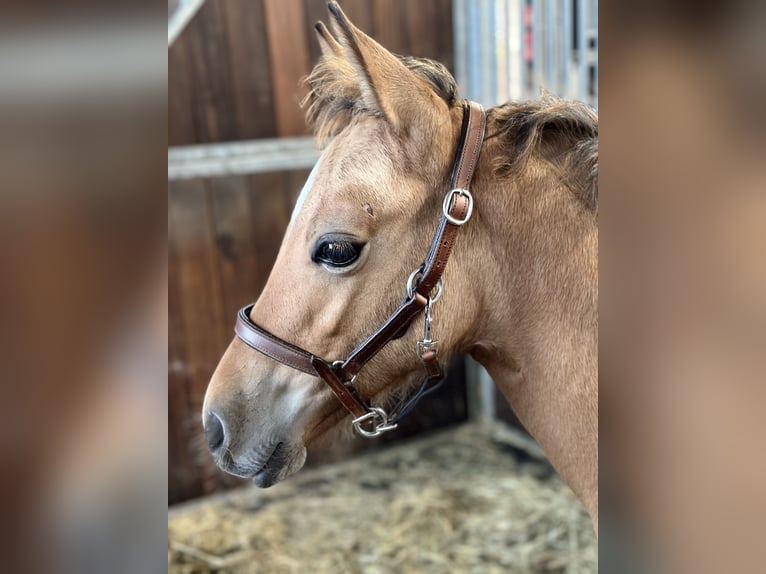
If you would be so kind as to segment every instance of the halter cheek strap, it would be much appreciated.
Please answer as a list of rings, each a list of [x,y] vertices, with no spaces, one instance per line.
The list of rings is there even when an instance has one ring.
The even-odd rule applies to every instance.
[[[469,189],[481,150],[486,124],[486,115],[480,104],[468,101],[464,103],[462,128],[452,172],[450,189],[444,197],[441,218],[424,263],[410,275],[407,285],[407,296],[383,324],[343,360],[331,362],[287,342],[256,325],[250,318],[254,303],[239,310],[235,327],[235,334],[250,347],[280,363],[307,374],[321,378],[329,387],[341,403],[354,417],[353,424],[357,431],[364,436],[376,436],[397,426],[396,421],[409,412],[417,401],[441,383],[443,376],[438,360],[438,342],[431,338],[431,306],[440,298],[442,286],[441,278],[461,226],[468,222],[473,212],[473,198]],[[426,375],[418,391],[389,415],[383,409],[367,404],[358,396],[354,383],[363,366],[391,341],[403,336],[416,317],[425,310],[425,325],[423,338],[417,342],[416,352],[423,363]]]

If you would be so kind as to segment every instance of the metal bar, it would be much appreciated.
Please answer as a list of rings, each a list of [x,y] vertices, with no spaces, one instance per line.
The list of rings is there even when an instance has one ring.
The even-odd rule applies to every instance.
[[[533,52],[533,60],[532,64],[533,72],[533,76],[532,97],[537,96],[541,88],[544,84],[542,63],[543,65],[543,23],[542,0],[532,0],[532,4],[533,8],[532,13]]]
[[[171,46],[204,3],[205,0],[180,0],[178,5],[173,14],[168,17],[168,47]]]
[[[544,23],[543,27],[544,41],[544,52],[543,56],[545,75],[544,85],[547,90],[555,93],[557,91],[555,83],[554,67],[555,49],[555,28],[554,30],[555,14],[554,14],[556,3],[549,0],[543,4]]]
[[[481,41],[478,31],[478,16],[477,3],[472,0],[468,4],[466,24],[468,40],[467,53],[469,68],[467,91],[469,98],[474,99],[481,102],[481,82],[479,45]]]
[[[498,104],[509,100],[509,89],[511,81],[509,75],[509,68],[508,64],[510,60],[508,49],[509,48],[508,35],[509,30],[507,8],[508,10],[508,2],[503,0],[494,3],[494,21],[495,49],[496,53],[495,60],[495,79],[496,87],[493,103]]]
[[[462,91],[466,89],[466,94],[469,95],[467,88],[469,81],[468,72],[469,68],[468,63],[468,36],[466,22],[466,4],[467,0],[453,0],[452,4],[455,71],[456,80]]]
[[[598,109],[598,9],[596,0],[591,0],[591,11],[593,15],[593,23],[592,27],[593,33],[593,37],[595,38],[596,44],[594,52],[594,95],[592,105],[593,103],[594,108]]]
[[[566,5],[569,0],[557,0],[556,5],[557,18],[556,22],[557,32],[556,54],[557,66],[556,71],[557,77],[557,81],[559,88],[558,95],[562,97],[566,97],[567,85],[565,76],[567,67],[568,57],[567,47],[566,12],[567,12]]]
[[[466,408],[469,420],[484,422],[490,421],[496,417],[495,399],[495,387],[494,383],[484,367],[466,354],[465,361],[466,389]]]
[[[587,11],[585,6],[586,0],[576,0],[577,4],[578,51],[578,70],[577,93],[577,99],[583,102],[589,102],[587,91],[587,60],[586,45],[587,27],[585,21]]]
[[[168,180],[173,180],[248,174],[309,168],[313,166],[320,154],[313,137],[297,137],[293,138],[266,139],[240,142],[173,147],[168,149]]]
[[[525,75],[525,68],[523,51],[524,39],[523,6],[524,2],[520,0],[506,0],[507,4],[506,12],[507,20],[506,50],[509,59],[507,67],[509,80],[508,93],[508,98],[512,100],[520,100],[524,98]]]
[[[493,3],[489,2],[480,3],[483,14],[482,22],[484,30],[480,38],[485,38],[482,43],[483,51],[482,57],[483,93],[483,102],[487,107],[496,105],[498,103],[497,98],[497,52],[496,15]]]
[[[520,41],[522,52],[521,61],[522,70],[521,74],[522,84],[522,90],[521,99],[527,99],[530,97],[529,90],[529,85],[531,85],[531,70],[528,66],[527,59],[527,0],[519,0],[519,17],[520,21],[519,28]]]
[[[485,419],[490,420],[495,418],[496,411],[495,404],[495,384],[491,377],[484,367],[480,365],[478,376],[478,384],[481,413]]]
[[[572,15],[572,0],[561,0],[562,4],[562,23],[563,29],[562,33],[561,60],[561,79],[564,91],[561,95],[569,99],[573,99],[573,93],[570,75],[570,69],[572,65],[572,28],[573,24]]]

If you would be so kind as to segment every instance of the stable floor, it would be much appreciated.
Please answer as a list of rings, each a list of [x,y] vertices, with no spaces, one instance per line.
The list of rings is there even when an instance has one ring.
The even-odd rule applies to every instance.
[[[487,427],[468,424],[347,461],[303,472],[267,490],[248,487],[169,509],[169,573],[331,573],[335,574],[548,572],[579,573],[597,572],[597,544],[589,518],[577,500],[526,437],[497,423]]]

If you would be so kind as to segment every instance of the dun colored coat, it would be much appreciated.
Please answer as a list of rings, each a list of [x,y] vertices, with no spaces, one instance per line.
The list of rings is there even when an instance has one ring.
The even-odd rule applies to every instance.
[[[488,110],[486,137],[472,186],[475,207],[472,219],[463,228],[444,275],[444,293],[434,310],[434,331],[442,354],[468,352],[485,366],[511,406],[590,513],[597,528],[598,407],[597,384],[597,161],[598,121],[586,106],[545,96],[539,101],[507,104]],[[421,263],[441,213],[441,202],[447,190],[462,119],[455,81],[442,65],[428,60],[394,56],[351,24],[336,4],[330,3],[334,36],[321,23],[316,26],[323,56],[308,78],[307,118],[321,142],[329,140],[299,199],[271,275],[250,317],[269,332],[324,357],[343,357],[381,323],[403,297],[407,275]],[[205,426],[215,419],[214,457],[222,469],[267,487],[301,469],[307,448],[350,427],[347,413],[320,379],[305,375],[262,356],[235,338],[220,362],[207,390],[204,407]],[[422,325],[418,322],[367,365],[355,385],[363,399],[383,406],[410,390],[422,367],[414,349]]]

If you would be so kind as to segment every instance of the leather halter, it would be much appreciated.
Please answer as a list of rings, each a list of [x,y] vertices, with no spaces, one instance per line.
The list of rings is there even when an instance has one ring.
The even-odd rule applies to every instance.
[[[354,416],[353,423],[357,431],[364,436],[374,436],[397,427],[396,421],[409,411],[416,401],[436,387],[443,380],[442,370],[438,362],[438,342],[430,338],[430,307],[441,295],[441,277],[455,242],[459,228],[470,219],[473,209],[473,199],[469,187],[480,155],[486,124],[486,116],[482,105],[467,100],[464,104],[462,129],[451,177],[450,189],[444,198],[442,216],[424,263],[410,275],[407,285],[407,295],[401,304],[375,332],[359,345],[343,360],[331,362],[287,342],[256,325],[250,318],[254,303],[239,310],[234,332],[247,345],[276,361],[304,373],[323,379],[346,409]],[[424,338],[418,342],[416,350],[425,367],[426,375],[420,389],[390,416],[383,409],[369,405],[358,396],[354,383],[363,366],[390,342],[404,335],[415,318],[425,309],[426,314]],[[368,429],[362,426],[369,423],[373,425]],[[434,288],[437,292],[432,298]]]

